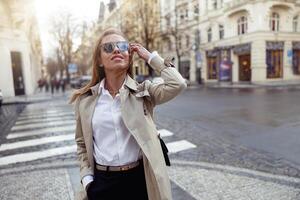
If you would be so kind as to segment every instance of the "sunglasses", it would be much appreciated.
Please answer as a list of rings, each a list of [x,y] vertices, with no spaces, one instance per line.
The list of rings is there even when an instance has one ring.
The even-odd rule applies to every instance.
[[[108,53],[112,53],[114,50],[116,46],[120,51],[120,52],[124,52],[129,50],[129,43],[125,41],[120,41],[122,42],[115,42],[105,43],[100,46],[103,48],[104,52]]]

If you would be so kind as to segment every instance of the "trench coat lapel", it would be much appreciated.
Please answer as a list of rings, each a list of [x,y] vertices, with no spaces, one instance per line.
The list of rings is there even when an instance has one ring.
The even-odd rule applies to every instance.
[[[92,95],[87,98],[86,99],[84,111],[85,112],[84,116],[86,116],[86,120],[87,124],[86,128],[86,132],[85,136],[88,142],[88,148],[87,153],[88,151],[89,157],[88,155],[90,165],[94,168],[93,149],[93,135],[92,122],[92,118],[94,113],[95,107],[97,103],[99,96],[99,94],[98,89],[100,84],[99,83],[92,87],[91,88]]]

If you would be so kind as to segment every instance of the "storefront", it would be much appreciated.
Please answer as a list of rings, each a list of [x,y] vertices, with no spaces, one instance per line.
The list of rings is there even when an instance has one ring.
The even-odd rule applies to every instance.
[[[267,77],[268,79],[277,78],[283,78],[283,59],[284,53],[283,55],[284,49],[284,42],[272,42],[268,41],[267,43],[266,41],[266,55],[267,73]]]
[[[217,80],[218,78],[218,73],[217,60],[218,52],[214,50],[210,50],[212,51],[208,51],[206,52],[207,68],[207,79],[210,80]]]
[[[296,75],[300,75],[300,42],[294,42],[292,43],[293,49],[293,73]]]
[[[251,71],[251,44],[249,43],[245,44],[238,45],[233,48],[233,52],[238,58],[238,63],[239,71],[238,73],[239,81],[251,81],[252,72]]]

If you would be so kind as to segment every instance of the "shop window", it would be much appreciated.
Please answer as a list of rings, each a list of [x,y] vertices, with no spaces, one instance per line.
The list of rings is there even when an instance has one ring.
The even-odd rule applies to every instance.
[[[212,28],[209,28],[207,31],[208,42],[211,42],[212,40]]]
[[[238,22],[238,35],[241,35],[247,33],[248,29],[248,24],[247,17],[245,16],[243,16],[239,18],[237,24]]]
[[[224,38],[224,25],[219,25],[219,38],[222,39]]]
[[[207,57],[207,66],[208,72],[207,76],[208,74],[208,79],[212,80],[216,80],[217,78],[217,57]]]
[[[299,16],[295,16],[293,19],[293,32],[298,32],[298,22]]]
[[[267,72],[267,78],[282,78],[283,76],[283,50],[267,50],[266,54]]]
[[[279,27],[280,17],[278,13],[274,12],[273,12],[270,18],[270,27],[271,31],[279,31]]]
[[[293,70],[294,74],[300,75],[300,50],[293,50]]]

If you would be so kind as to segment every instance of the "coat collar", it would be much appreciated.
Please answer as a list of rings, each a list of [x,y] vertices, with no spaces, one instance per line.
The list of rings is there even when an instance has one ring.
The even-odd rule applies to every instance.
[[[133,91],[137,91],[137,84],[135,80],[133,79],[127,74],[127,76],[125,82],[125,86],[126,86],[130,89],[135,90]],[[92,93],[92,95],[98,95],[99,93],[100,82],[97,83],[97,84],[91,87],[90,88],[90,89]]]

